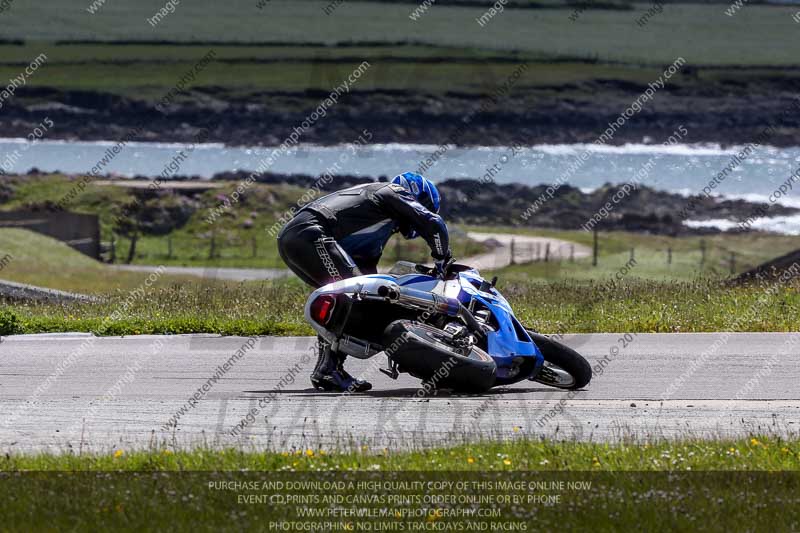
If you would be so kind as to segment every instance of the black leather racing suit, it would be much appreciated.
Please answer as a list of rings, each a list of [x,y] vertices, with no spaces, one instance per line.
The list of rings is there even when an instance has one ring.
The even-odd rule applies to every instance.
[[[302,209],[285,226],[278,235],[278,246],[281,257],[293,272],[310,285],[317,287],[346,278],[376,272],[378,261],[389,238],[398,231],[407,236],[420,235],[427,242],[435,259],[443,259],[450,254],[447,228],[442,218],[424,207],[415,196],[398,185],[386,183],[370,183],[338,191],[313,201]]]

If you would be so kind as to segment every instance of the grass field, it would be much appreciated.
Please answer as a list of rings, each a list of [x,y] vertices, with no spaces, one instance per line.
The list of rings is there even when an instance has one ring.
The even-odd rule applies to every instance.
[[[515,54],[466,49],[417,46],[332,48],[322,47],[239,47],[215,45],[174,46],[168,45],[132,46],[28,44],[24,46],[0,45],[0,78],[12,78],[38,54],[44,52],[50,60],[29,82],[30,87],[46,87],[69,90],[91,90],[123,95],[137,99],[155,101],[162,97],[212,49],[218,56],[187,85],[188,89],[207,93],[209,98],[246,96],[251,103],[260,103],[268,92],[302,92],[306,90],[329,91],[342,82],[365,60],[371,65],[353,87],[353,91],[389,90],[394,91],[412,90],[439,93],[455,90],[466,93],[488,94],[503,80],[511,76],[520,63],[527,61],[530,65],[515,84],[515,90],[560,86],[598,79],[617,79],[644,85],[656,78],[664,69],[655,66],[592,64],[564,61],[542,61],[539,55],[526,53]]]
[[[528,65],[514,84],[513,93],[520,96],[535,88],[543,98],[551,93],[561,97],[584,98],[588,96],[581,84],[603,80],[613,80],[644,86],[657,79],[678,54],[662,62],[638,59],[618,63],[599,60],[595,57],[527,52],[486,50],[478,48],[404,45],[336,48],[315,46],[229,46],[218,44],[205,44],[185,46],[163,45],[116,46],[107,44],[81,45],[58,45],[51,43],[28,43],[24,46],[0,45],[0,79],[13,78],[36,56],[45,52],[49,61],[26,82],[31,87],[104,92],[152,102],[160,99],[212,49],[217,56],[186,85],[187,91],[176,102],[198,99],[246,99],[251,103],[267,103],[268,94],[278,92],[329,91],[346,79],[363,60],[371,65],[353,87],[352,91],[417,91],[438,94],[456,92],[467,94],[490,94],[503,81],[512,76],[521,63]],[[755,62],[751,70],[740,70],[723,66],[701,69],[692,79],[680,74],[672,78],[669,83],[676,89],[726,80],[736,80],[751,84],[760,77],[777,78],[791,77],[795,73],[778,64]],[[688,54],[685,58],[695,67],[699,66]],[[26,102],[35,103],[37,98],[26,98]]]
[[[444,47],[433,45],[354,46],[337,48],[322,46],[233,46],[221,44],[165,45],[54,44],[35,42],[21,46],[0,44],[0,79],[15,78],[32,59],[45,52],[48,62],[27,81],[29,87],[102,92],[154,103],[164,97],[186,73],[192,72],[195,64],[211,50],[216,54],[213,61],[186,83],[186,92],[179,95],[174,102],[181,102],[246,99],[248,103],[270,105],[270,96],[282,92],[303,93],[308,90],[329,91],[346,79],[363,60],[371,64],[353,87],[352,91],[410,91],[437,94],[490,94],[505,80],[512,76],[523,62],[527,64],[510,91],[522,102],[535,104],[538,99],[550,97],[591,101],[592,93],[584,85],[611,80],[643,87],[660,76],[666,63],[651,63],[644,60],[620,63],[532,51],[507,51],[465,47]],[[796,72],[770,63],[771,67],[747,69],[719,67],[697,69],[690,78],[680,73],[669,81],[674,90],[690,89],[732,80],[755,86],[762,79],[775,80],[795,76]],[[34,105],[43,98],[19,93],[19,99]],[[291,109],[291,102],[283,102],[287,109]]]
[[[796,26],[791,17],[796,9],[788,7],[749,5],[733,17],[725,16],[723,5],[684,4],[668,6],[644,27],[636,27],[635,20],[648,8],[648,4],[635,4],[632,11],[585,10],[575,23],[568,18],[574,9],[507,9],[482,28],[474,21],[484,13],[485,7],[435,6],[416,21],[408,16],[416,5],[407,3],[343,2],[331,16],[324,13],[327,1],[271,1],[261,10],[253,0],[232,0],[222,4],[206,0],[182,4],[154,28],[145,21],[165,4],[159,0],[146,0],[135,3],[109,1],[94,15],[87,13],[87,0],[65,0],[60,2],[18,2],[2,16],[7,22],[0,31],[0,38],[34,41],[81,40],[146,40],[326,43],[369,41],[376,42],[418,42],[443,46],[525,51],[557,56],[569,56],[636,63],[671,63],[679,54],[696,64],[797,65],[797,57],[785,43],[792,42],[796,34]]]
[[[523,440],[403,453],[366,449],[359,453],[341,454],[319,450],[291,450],[281,453],[250,452],[232,449],[184,452],[167,449],[133,453],[120,449],[106,455],[7,455],[0,463],[0,496],[5,500],[0,515],[7,524],[25,525],[29,529],[218,531],[301,527],[330,531],[385,530],[466,531],[478,524],[478,530],[576,529],[598,531],[641,530],[695,530],[701,523],[707,531],[755,530],[792,531],[800,519],[797,492],[800,480],[799,442],[752,437],[736,441],[692,441],[638,445],[532,441]],[[459,509],[486,509],[486,514],[456,514]],[[322,510],[321,516],[308,515],[308,509]],[[337,514],[323,514],[329,509],[339,509]]]
[[[119,272],[76,251],[65,244],[40,234],[21,229],[1,228],[0,233],[0,257],[9,256],[0,273],[0,278],[12,281],[62,290],[91,294],[122,295],[142,284],[148,275],[139,273]],[[163,287],[188,282],[187,278],[163,275],[154,282],[153,287]]]
[[[695,71],[692,76],[681,74],[669,80],[674,90],[726,79],[745,83],[795,76],[798,59],[787,44],[796,37],[795,8],[752,4],[733,17],[725,16],[722,4],[669,4],[643,28],[634,24],[649,4],[633,4],[632,10],[587,9],[576,22],[568,19],[574,8],[563,3],[552,9],[508,9],[482,28],[474,21],[486,8],[436,5],[416,22],[408,18],[415,3],[343,2],[331,16],[324,14],[329,1],[271,1],[265,9],[257,9],[254,0],[235,0],[221,4],[205,0],[184,4],[153,29],[145,20],[164,4],[158,0],[133,3],[108,2],[93,16],[86,11],[88,0],[66,0],[55,5],[50,2],[18,3],[2,15],[6,23],[0,30],[0,78],[13,79],[39,54],[45,53],[48,61],[25,82],[30,87],[104,92],[152,102],[160,99],[212,49],[216,55],[212,62],[200,70],[179,99],[204,101],[247,99],[249,104],[268,103],[270,93],[328,90],[342,82],[363,60],[371,64],[352,90],[413,91],[435,93],[489,94],[523,62],[529,64],[512,89],[521,98],[533,88],[539,91],[537,98],[590,99],[592,95],[582,84],[610,80],[644,86],[660,77],[665,66],[682,56]],[[41,98],[22,96],[29,105]],[[9,44],[13,39],[24,39],[24,45]]]

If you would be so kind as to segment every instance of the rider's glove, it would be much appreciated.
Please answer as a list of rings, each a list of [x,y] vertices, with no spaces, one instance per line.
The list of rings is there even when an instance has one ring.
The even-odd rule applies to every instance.
[[[434,263],[434,273],[437,278],[445,278],[445,271],[447,264],[447,262],[443,260],[439,260]]]
[[[449,250],[444,257],[435,261],[434,266],[436,277],[443,278],[446,276],[446,271],[449,265],[452,260],[452,256]]]

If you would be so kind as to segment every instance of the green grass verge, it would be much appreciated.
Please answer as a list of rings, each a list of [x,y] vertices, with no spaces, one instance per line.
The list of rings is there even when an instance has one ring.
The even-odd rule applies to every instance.
[[[259,452],[237,449],[178,451],[167,448],[151,451],[129,451],[119,448],[106,454],[8,454],[0,460],[0,471],[61,471],[65,472],[94,471],[275,471],[314,472],[322,470],[380,471],[520,471],[652,471],[703,470],[707,471],[800,470],[800,440],[753,436],[746,439],[730,440],[709,440],[663,441],[641,444],[619,444],[545,441],[521,439],[508,441],[488,442],[410,452],[391,452],[387,449],[363,446],[359,452],[342,453],[317,449],[294,449],[281,452]]]
[[[632,530],[793,530],[800,519],[798,442],[754,437],[745,440],[666,442],[639,445],[528,441],[489,443],[405,453],[374,450],[342,454],[311,450],[294,450],[281,453],[247,452],[233,449],[174,452],[168,449],[129,453],[121,449],[107,455],[6,455],[0,462],[0,516],[6,524],[32,529],[155,531],[285,530],[322,531],[488,531],[553,529],[607,531]]]
[[[14,316],[14,325],[2,334],[21,333],[77,331],[92,332],[101,335],[172,334],[209,332],[227,335],[309,335],[313,333],[310,327],[304,323],[302,310],[308,290],[297,280],[284,283],[226,283],[195,280],[183,284],[149,290],[143,298],[124,291],[108,296],[100,303],[19,303],[5,310]]]
[[[543,282],[512,278],[502,282],[500,289],[512,304],[519,319],[526,325],[544,333],[573,332],[633,332],[796,331],[800,329],[800,283],[783,286],[761,285],[727,287],[714,280],[660,282],[629,278],[618,283],[561,281]],[[142,298],[121,290],[97,303],[19,303],[0,305],[0,310],[9,316],[8,325],[0,334],[75,331],[93,331],[99,334],[112,335],[210,332],[228,335],[312,335],[312,330],[303,319],[302,310],[309,291],[297,280],[257,283],[217,283],[193,281],[148,290]]]

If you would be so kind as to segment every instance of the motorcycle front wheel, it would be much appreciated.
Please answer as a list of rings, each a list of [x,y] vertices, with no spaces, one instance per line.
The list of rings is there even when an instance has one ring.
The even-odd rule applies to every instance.
[[[539,348],[546,361],[534,380],[539,383],[561,389],[572,390],[583,388],[590,382],[592,375],[591,367],[588,361],[576,351],[542,334],[527,330],[528,334]]]

